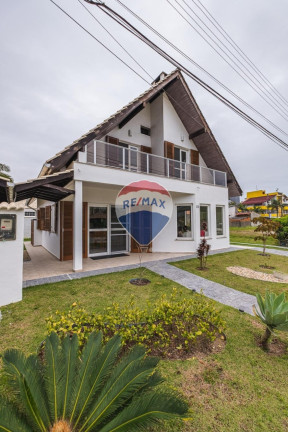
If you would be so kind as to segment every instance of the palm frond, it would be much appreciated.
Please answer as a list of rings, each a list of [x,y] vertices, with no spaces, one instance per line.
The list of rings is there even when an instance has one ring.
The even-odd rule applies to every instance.
[[[37,356],[31,356],[26,358],[23,353],[18,350],[12,349],[13,350],[8,350],[3,354],[4,367],[9,377],[9,383],[15,393],[20,393],[21,397],[21,400],[27,414],[28,420],[35,426],[36,430],[45,431],[50,423],[43,388],[43,382],[37,366]]]
[[[54,331],[45,339],[44,364],[44,368],[45,384],[51,421],[54,422],[61,418],[61,412],[63,397],[62,399],[63,394],[61,394],[61,381],[63,380],[64,370],[63,352],[62,351],[58,335]]]
[[[143,397],[139,398],[135,400],[112,420],[100,429],[99,432],[127,432],[131,430],[135,431],[138,430],[147,430],[147,427],[161,420],[169,420],[179,418],[188,419],[185,417],[188,410],[188,406],[186,402],[173,395],[165,393],[154,393],[147,394]]]
[[[13,405],[8,403],[4,398],[0,398],[0,432],[31,432],[31,428],[27,424],[20,416],[17,410]]]
[[[74,334],[71,339],[68,335],[65,337],[62,344],[64,369],[63,372],[62,379],[59,384],[61,397],[59,401],[59,413],[61,418],[65,419],[68,410],[71,403],[71,398],[79,366],[79,358],[78,353],[79,345],[78,338],[76,334]]]
[[[135,347],[124,359],[118,366],[107,382],[98,399],[91,409],[91,412],[83,426],[79,432],[93,430],[97,424],[97,426],[103,423],[106,418],[114,413],[121,407],[125,405],[128,400],[146,385],[149,378],[154,372],[159,359],[148,357],[143,360],[143,349],[139,347]]]
[[[74,426],[78,425],[81,420],[86,417],[86,413],[89,412],[89,408],[95,399],[95,394],[101,390],[104,382],[111,373],[111,371],[119,353],[121,346],[121,339],[119,335],[116,335],[107,342],[107,343],[102,350],[102,333],[92,333],[92,338],[90,337],[87,344],[88,352],[83,352],[83,360],[82,369],[84,373],[84,366],[85,368],[85,376],[83,373],[83,385],[82,385],[78,400],[78,408],[76,411]],[[90,350],[89,346],[91,342],[91,346],[95,345],[94,350]]]

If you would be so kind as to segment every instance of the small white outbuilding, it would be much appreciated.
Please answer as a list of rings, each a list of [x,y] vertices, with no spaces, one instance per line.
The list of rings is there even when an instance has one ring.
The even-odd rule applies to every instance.
[[[25,201],[13,202],[9,204],[6,202],[0,202],[0,276],[0,307],[12,303],[22,300],[23,263],[23,249],[24,215]]]

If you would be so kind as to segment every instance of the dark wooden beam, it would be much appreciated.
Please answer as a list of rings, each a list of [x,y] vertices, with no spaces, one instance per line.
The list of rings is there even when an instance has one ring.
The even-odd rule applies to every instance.
[[[144,103],[142,103],[134,109],[126,118],[119,123],[119,129],[123,128],[129,121],[135,117],[138,113],[144,109]]]
[[[190,134],[189,135],[189,139],[193,139],[205,133],[206,131],[206,129],[204,128],[202,128],[198,130],[197,131]]]
[[[51,184],[45,184],[47,185],[43,185],[42,188],[45,188],[60,192],[67,195],[71,194],[75,194],[75,191],[66,188]]]
[[[61,173],[61,172],[56,176],[44,178],[35,179],[34,181],[18,184],[15,185],[15,189],[16,193],[23,191],[27,191],[27,190],[35,188],[39,186],[43,186],[46,184],[50,184],[55,182],[55,183],[63,180],[67,180],[67,183],[71,180],[73,179],[73,172],[65,173]]]

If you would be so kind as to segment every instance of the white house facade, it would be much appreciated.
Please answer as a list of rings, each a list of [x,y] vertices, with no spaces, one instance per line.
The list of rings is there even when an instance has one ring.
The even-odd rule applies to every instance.
[[[83,258],[137,252],[137,246],[119,223],[115,211],[115,200],[122,187],[134,181],[147,180],[159,183],[170,192],[173,200],[173,210],[171,220],[149,247],[149,252],[195,252],[204,235],[213,250],[229,247],[229,214],[228,197],[241,195],[241,190],[221,150],[180,72],[176,70],[169,75],[161,74],[147,91],[115,114],[46,162],[38,178],[29,183],[16,185],[16,192],[20,198],[37,197],[37,222],[31,243],[40,244],[60,260],[73,260],[73,270],[82,270]]]

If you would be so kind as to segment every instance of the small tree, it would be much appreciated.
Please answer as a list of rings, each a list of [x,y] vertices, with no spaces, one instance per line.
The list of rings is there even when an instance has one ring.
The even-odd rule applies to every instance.
[[[283,208],[286,205],[283,205],[281,201],[278,199],[273,199],[268,207],[271,211],[275,210],[277,214],[277,217],[279,217],[279,209],[280,211],[280,217],[282,216]]]
[[[239,212],[243,212],[247,211],[247,206],[242,203],[240,203],[240,205],[239,203],[237,207],[238,211]]]
[[[8,174],[6,174],[10,172],[10,167],[8,165],[1,163],[0,164],[0,176],[7,178],[8,180],[12,181],[12,179],[10,175]]]
[[[255,241],[259,240],[263,242],[263,255],[266,255],[265,250],[266,252],[266,244],[269,237],[277,238],[277,231],[280,225],[281,224],[277,221],[260,216],[260,217],[255,218],[251,221],[255,224],[259,224],[258,225],[254,231],[255,232],[259,232],[263,235],[257,235],[254,239]]]
[[[263,213],[263,209],[262,211],[261,207],[254,205],[252,211],[256,213],[261,214]]]
[[[4,171],[5,172],[10,172],[10,167],[8,165],[0,163],[0,172]]]
[[[210,248],[210,246],[207,242],[206,237],[205,239],[205,234],[207,230],[207,224],[206,222],[202,222],[201,229],[201,235],[202,233],[204,234],[204,238],[201,241],[198,247],[197,252],[197,258],[199,259],[200,263],[200,269],[203,270],[206,268],[207,259]]]
[[[277,231],[277,238],[279,241],[281,246],[288,246],[288,216],[285,216],[278,220],[280,223],[280,225]]]

